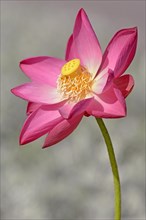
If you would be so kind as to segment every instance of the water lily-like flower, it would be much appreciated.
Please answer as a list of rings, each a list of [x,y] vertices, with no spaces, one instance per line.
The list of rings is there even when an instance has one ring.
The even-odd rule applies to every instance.
[[[20,138],[20,144],[25,144],[33,141],[43,135],[48,134],[43,147],[47,147],[57,143],[69,135],[77,127],[83,116],[94,116],[98,118],[117,118],[126,116],[126,106],[125,99],[131,91],[134,85],[134,81],[132,76],[128,74],[121,76],[129,66],[135,54],[137,42],[137,29],[133,28],[123,29],[116,33],[108,45],[103,55],[97,38],[88,18],[84,10],[82,8],[78,13],[74,26],[73,33],[69,39],[66,50],[66,55],[64,60],[46,56],[29,58],[20,62],[20,67],[25,74],[32,80],[29,82],[12,89],[12,93],[19,97],[28,101],[27,114],[28,116],[21,131]]]

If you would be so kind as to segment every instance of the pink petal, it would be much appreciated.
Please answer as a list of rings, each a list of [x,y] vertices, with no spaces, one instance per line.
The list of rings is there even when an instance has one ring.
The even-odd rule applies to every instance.
[[[67,119],[73,116],[74,116],[74,117],[85,113],[88,105],[89,105],[90,102],[92,98],[89,98],[82,100],[77,103],[70,103],[66,102],[64,105],[59,108],[59,111],[63,118]]]
[[[130,28],[128,29],[123,29],[116,33],[108,45],[103,56],[103,59],[100,70],[101,69],[103,69],[104,65],[108,63],[108,68],[114,71],[114,75],[117,77],[124,73],[125,70],[127,69],[131,62],[134,57],[136,49],[137,43],[137,28]]]
[[[132,90],[134,86],[134,80],[132,76],[127,74],[128,75],[124,75],[120,77],[115,79],[114,82],[115,83],[117,87],[121,92],[125,99],[127,97]]]
[[[27,109],[26,110],[26,114],[29,115],[33,112],[37,110],[37,109],[42,106],[44,105],[32,102],[28,102]],[[48,105],[49,109],[49,110],[53,111],[51,110],[55,110],[59,108],[62,104],[59,105],[58,103],[56,107],[56,105],[50,105],[52,106]]]
[[[42,105],[37,103],[31,102],[29,102],[27,106],[26,114],[28,115],[37,110],[37,109]]]
[[[40,137],[48,132],[55,126],[63,120],[58,111],[50,111],[50,108],[47,106],[41,106],[41,107],[31,114],[28,117],[25,122],[21,131],[20,138],[20,143],[21,145],[26,144]]]
[[[47,104],[57,104],[63,101],[58,93],[56,88],[50,86],[45,84],[39,84],[32,82],[33,83],[29,82],[31,83],[27,83],[14,88],[11,90],[13,94],[23,99],[31,102]]]
[[[64,65],[66,61],[59,59],[51,57],[44,56],[42,57],[37,57],[29,58],[20,62],[20,67],[25,74],[33,81],[41,83],[48,84],[51,86],[56,87],[56,82],[59,74],[60,74],[62,66]]]
[[[68,119],[73,108],[76,104],[77,103],[71,103],[65,102],[67,103],[63,103],[65,104],[59,108],[59,111],[61,115],[64,119]]]
[[[75,49],[73,42],[73,33],[68,40],[67,44],[66,51],[65,59],[68,61],[72,59],[76,58],[76,54],[74,49]]]
[[[86,14],[84,10],[82,9],[81,9],[78,14],[76,18],[75,24],[73,32],[73,37],[71,36],[68,42],[67,48],[66,51],[66,59],[69,60],[75,58],[79,58],[81,61],[82,65],[88,68],[89,72],[95,75],[101,63],[102,58],[102,54],[100,46],[97,38],[94,31]]]
[[[95,96],[88,108],[87,113],[96,117],[103,118],[115,118],[124,117],[126,114],[126,107],[124,98],[121,93],[118,89],[114,88],[111,87],[110,89],[103,93],[99,95]]]
[[[113,81],[114,75],[113,71],[110,70],[106,68],[107,69],[105,69],[97,75],[95,79],[94,78],[94,83],[92,87],[93,92],[97,94],[100,94],[104,92],[109,89],[109,88],[111,85]]]
[[[82,119],[82,115],[78,115],[77,117],[73,117],[67,120],[65,119],[56,125],[50,132],[46,138],[43,148],[45,148],[53,145],[59,142],[65,138],[73,132],[81,120]]]

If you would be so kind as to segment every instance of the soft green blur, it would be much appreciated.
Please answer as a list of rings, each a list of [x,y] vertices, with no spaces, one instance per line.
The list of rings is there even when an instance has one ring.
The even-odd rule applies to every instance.
[[[26,117],[25,112],[26,106],[26,102],[16,97],[10,93],[10,89],[27,81],[27,77],[19,70],[19,61],[28,57],[45,55],[64,58],[66,43],[72,31],[75,18],[78,11],[82,6],[87,13],[101,44],[103,51],[114,33],[123,28],[137,26],[139,36],[137,53],[130,67],[126,72],[133,74],[135,81],[135,88],[131,94],[127,99],[128,114],[126,118],[113,120],[104,120],[107,126],[112,139],[118,163],[122,187],[122,215],[125,220],[131,219],[142,220],[145,216],[145,145],[144,141],[145,133],[145,99],[144,95],[145,79],[145,42],[146,38],[145,33],[145,1],[28,1],[23,1],[1,1],[1,8],[1,111],[2,131],[1,140],[2,145],[1,150],[1,218],[4,219],[76,219],[108,219],[112,220],[114,200],[113,195],[113,181],[107,151],[99,129],[94,118],[90,117],[83,120],[74,133],[54,147],[43,150],[41,149],[44,139],[44,137],[26,146],[20,148],[18,142],[20,130]]]

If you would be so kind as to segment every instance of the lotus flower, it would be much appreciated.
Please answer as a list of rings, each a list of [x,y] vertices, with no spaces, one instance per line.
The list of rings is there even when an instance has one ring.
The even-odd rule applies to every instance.
[[[97,38],[88,18],[84,10],[81,8],[77,15],[74,27],[73,32],[67,44],[65,59],[64,60],[46,56],[29,58],[20,62],[20,69],[30,78],[31,82],[29,82],[12,89],[12,93],[28,102],[27,113],[27,118],[20,133],[20,144],[23,145],[35,140],[43,135],[47,134],[43,148],[48,147],[59,142],[73,132],[81,120],[83,116],[94,116],[98,118],[118,118],[126,116],[126,106],[125,99],[131,91],[134,85],[134,81],[132,76],[128,74],[121,76],[129,66],[135,54],[137,42],[137,29],[133,28],[123,29],[116,33],[108,45],[103,55]]]

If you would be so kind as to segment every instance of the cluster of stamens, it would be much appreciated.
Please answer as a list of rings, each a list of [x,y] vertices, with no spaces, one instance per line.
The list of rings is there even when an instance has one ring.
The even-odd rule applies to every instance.
[[[57,89],[58,91],[61,95],[63,99],[68,99],[69,102],[77,102],[83,99],[91,92],[91,88],[93,84],[93,79],[92,81],[91,75],[87,70],[87,69],[80,65],[80,60],[78,59],[74,59],[65,64],[62,68],[62,70],[57,82]]]

